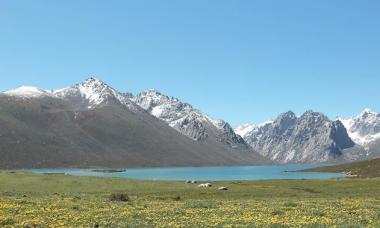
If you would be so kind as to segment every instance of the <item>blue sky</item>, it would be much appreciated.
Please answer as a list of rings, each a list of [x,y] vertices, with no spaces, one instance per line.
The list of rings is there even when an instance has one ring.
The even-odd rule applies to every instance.
[[[277,114],[292,109],[298,114],[310,109],[323,112],[333,118],[338,115],[347,116],[356,114],[368,106],[380,112],[380,9],[380,1],[376,0],[275,0],[191,0],[137,0],[133,1],[59,0],[0,0],[0,91],[23,85],[33,85],[44,88],[58,88],[79,82],[89,76],[94,75],[120,90],[136,93],[143,90],[153,88],[182,99],[213,116],[227,120],[233,125],[248,122],[259,122],[274,118]]]

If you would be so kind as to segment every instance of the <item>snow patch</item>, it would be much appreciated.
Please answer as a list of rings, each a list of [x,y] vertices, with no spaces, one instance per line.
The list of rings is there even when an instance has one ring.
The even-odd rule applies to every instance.
[[[338,118],[343,124],[347,130],[350,137],[354,142],[365,147],[370,143],[376,140],[380,139],[380,114],[375,112],[369,108],[365,108],[358,116],[345,119]]]
[[[268,121],[258,124],[244,124],[235,128],[235,133],[239,135],[244,138],[259,130],[261,128],[269,124],[271,124],[275,121]]]
[[[247,123],[237,127],[234,129],[235,133],[239,135],[244,138],[247,135],[255,129],[255,125]]]
[[[25,98],[34,98],[46,96],[52,96],[52,93],[49,91],[41,89],[36,87],[30,86],[21,86],[21,87],[11,90],[4,92],[4,94],[11,96],[13,96]]]

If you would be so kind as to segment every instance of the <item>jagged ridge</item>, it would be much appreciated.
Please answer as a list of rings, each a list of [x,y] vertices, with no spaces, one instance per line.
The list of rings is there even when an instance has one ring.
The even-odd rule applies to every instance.
[[[278,116],[273,122],[269,122],[256,126],[251,126],[252,130],[245,132],[244,138],[253,148],[264,156],[280,163],[312,163],[329,162],[341,159],[346,159],[343,153],[344,150],[355,146],[354,142],[350,139],[344,126],[339,120],[335,121],[329,120],[326,116],[321,113],[310,111],[305,112],[301,117],[297,117],[293,112],[289,111]]]
[[[133,98],[134,102],[147,111],[158,118],[163,120],[169,124],[169,125],[183,134],[195,140],[200,141],[208,139],[215,140],[226,144],[232,147],[243,147],[248,148],[248,146],[242,138],[236,134],[230,125],[225,121],[213,119],[206,114],[194,108],[189,104],[183,102],[176,98],[165,95],[155,90],[149,90],[139,94]]]

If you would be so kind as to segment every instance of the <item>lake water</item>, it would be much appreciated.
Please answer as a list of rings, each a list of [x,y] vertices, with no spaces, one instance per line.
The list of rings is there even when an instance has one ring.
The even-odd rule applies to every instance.
[[[148,180],[208,180],[212,181],[225,180],[265,180],[288,179],[328,179],[344,177],[344,174],[336,173],[313,173],[291,172],[285,172],[288,171],[296,171],[315,167],[317,166],[303,165],[294,165],[272,166],[247,166],[225,167],[198,167],[176,168],[143,168],[129,169],[125,172],[110,173],[96,172],[91,169],[78,169],[70,168],[48,169],[34,169],[22,170],[34,173],[64,173],[68,175],[81,176],[89,176],[112,177],[126,178]]]

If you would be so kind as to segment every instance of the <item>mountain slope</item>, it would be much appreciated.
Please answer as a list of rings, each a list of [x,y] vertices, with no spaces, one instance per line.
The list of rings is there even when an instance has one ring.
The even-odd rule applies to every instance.
[[[340,121],[332,121],[322,114],[317,112],[308,111],[298,118],[293,112],[289,111],[278,116],[276,120],[257,126],[251,126],[251,130],[247,132],[243,135],[247,143],[251,145],[254,149],[264,156],[274,161],[281,163],[309,163],[313,164],[317,163],[342,161],[360,159],[363,152],[349,137],[345,128]]]
[[[250,151],[254,153],[250,147],[243,139],[243,138],[236,134],[230,125],[226,121],[212,119],[204,113],[194,108],[189,104],[183,102],[178,99],[164,95],[157,91],[153,90],[149,90],[141,93],[134,97],[133,101],[141,107],[156,117],[162,120],[182,134],[196,141],[220,146],[229,150],[240,151]]]
[[[261,156],[255,154],[250,151],[236,151],[222,146],[200,141],[195,141],[182,135],[162,121],[154,117],[130,100],[130,94],[120,93],[99,80],[91,78],[79,84],[64,89],[53,91],[46,91],[37,96],[27,96],[22,93],[7,93],[0,94],[0,157],[0,168],[62,167],[73,166],[117,166],[121,167],[154,166],[194,166],[255,164],[264,160]]]

